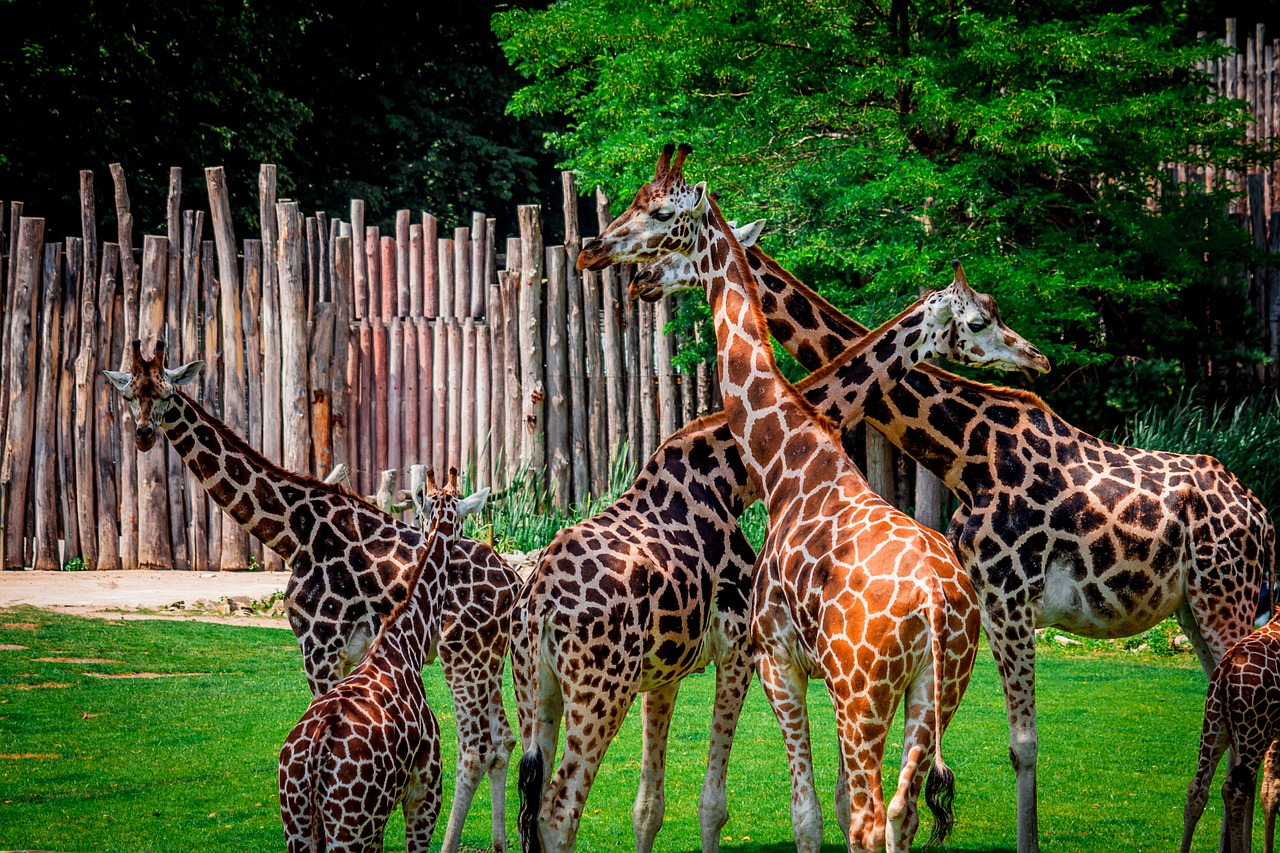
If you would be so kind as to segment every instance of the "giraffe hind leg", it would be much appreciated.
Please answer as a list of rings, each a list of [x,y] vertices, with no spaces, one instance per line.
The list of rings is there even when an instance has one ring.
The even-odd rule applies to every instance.
[[[633,809],[633,826],[638,853],[651,853],[655,838],[662,825],[665,812],[665,762],[669,731],[679,684],[679,682],[642,694],[642,756],[640,781]]]
[[[750,659],[743,649],[739,649],[716,664],[716,688],[709,743],[707,769],[700,798],[698,811],[703,853],[718,853],[721,831],[728,819],[726,786],[727,768],[734,735],[753,673]]]
[[[1263,768],[1263,779],[1261,789],[1261,798],[1264,822],[1264,853],[1273,853],[1277,813],[1280,809],[1280,739],[1272,741],[1265,757]]]
[[[822,816],[814,785],[811,740],[806,703],[808,677],[794,665],[784,665],[767,653],[761,654],[757,662],[758,676],[781,729],[786,747],[792,786],[791,801],[791,816],[797,853],[819,853],[822,837]]]

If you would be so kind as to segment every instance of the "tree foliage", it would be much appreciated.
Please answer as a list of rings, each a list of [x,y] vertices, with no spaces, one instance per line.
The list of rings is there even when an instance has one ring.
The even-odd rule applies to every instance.
[[[567,164],[623,202],[650,174],[660,141],[687,140],[696,148],[687,170],[722,192],[725,210],[740,219],[769,218],[765,248],[855,316],[875,323],[927,288],[946,284],[951,257],[963,258],[971,282],[995,294],[1011,324],[1043,346],[1057,365],[1046,386],[1100,427],[1108,419],[1087,414],[1123,404],[1126,383],[1179,389],[1179,376],[1253,338],[1245,303],[1231,281],[1247,250],[1244,233],[1224,216],[1227,192],[1219,187],[1208,193],[1169,183],[1169,163],[1240,167],[1248,155],[1241,103],[1212,98],[1196,63],[1223,52],[1220,45],[1183,36],[1174,2],[1133,10],[1099,2],[1048,3],[845,0],[562,0],[543,12],[507,11],[494,20],[508,57],[528,81],[511,102],[514,115],[564,115],[567,128],[548,138]]]

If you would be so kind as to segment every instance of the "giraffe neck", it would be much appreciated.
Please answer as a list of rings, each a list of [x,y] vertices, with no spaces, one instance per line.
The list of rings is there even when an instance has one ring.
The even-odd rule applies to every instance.
[[[417,677],[425,665],[428,652],[434,647],[440,630],[442,604],[448,572],[449,538],[443,525],[436,524],[427,535],[427,546],[408,582],[410,592],[404,601],[397,605],[387,617],[360,665],[380,671],[397,671],[411,679]]]
[[[742,462],[768,503],[770,514],[776,516],[795,496],[799,483],[786,473],[802,469],[817,448],[838,444],[838,438],[820,422],[803,398],[779,375],[760,310],[755,283],[742,248],[737,242],[713,199],[708,199],[708,211],[700,221],[691,258],[696,268],[704,271],[702,280],[714,315],[719,357],[718,368],[728,427],[742,449]]]
[[[1001,435],[1014,428],[1022,416],[1043,424],[1048,431],[1083,442],[1098,440],[1060,419],[1034,394],[990,386],[964,378],[925,363],[909,371],[883,393],[873,391],[860,401],[846,400],[841,382],[851,381],[855,388],[861,380],[854,364],[843,357],[847,348],[857,345],[869,332],[798,280],[756,246],[748,250],[749,262],[760,287],[761,307],[772,335],[811,371],[831,362],[833,366],[797,386],[811,405],[843,428],[862,417],[908,455],[939,477],[962,502],[973,507],[999,478],[997,450]],[[979,409],[997,413],[987,428],[968,429]]]
[[[161,429],[210,497],[245,529],[278,554],[287,564],[294,558],[301,544],[310,538],[307,532],[293,529],[296,520],[314,523],[314,515],[293,513],[293,508],[319,497],[328,502],[359,504],[364,512],[371,509],[367,504],[337,487],[306,476],[287,471],[272,463],[181,391],[176,391],[161,423]],[[418,534],[406,526],[412,538]]]

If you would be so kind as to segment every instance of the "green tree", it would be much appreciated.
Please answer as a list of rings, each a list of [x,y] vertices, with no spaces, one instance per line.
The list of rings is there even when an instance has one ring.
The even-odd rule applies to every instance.
[[[1223,50],[1184,36],[1174,2],[1134,10],[1100,2],[1050,3],[828,0],[563,0],[543,12],[507,11],[494,20],[508,57],[528,81],[511,102],[514,115],[563,115],[567,128],[547,138],[565,163],[624,203],[650,173],[660,141],[689,140],[696,152],[687,170],[722,192],[725,210],[740,219],[769,218],[766,248],[840,305],[865,320],[884,319],[923,288],[946,284],[949,258],[962,257],[971,281],[996,295],[1011,324],[1043,346],[1058,368],[1040,387],[1096,429],[1111,425],[1108,409],[1127,407],[1126,388],[1137,384],[1146,398],[1181,388],[1180,375],[1252,338],[1251,319],[1231,275],[1247,253],[1244,234],[1225,217],[1226,191],[1200,192],[1169,183],[1167,163],[1240,167],[1248,155],[1241,104],[1211,97],[1196,63]]]

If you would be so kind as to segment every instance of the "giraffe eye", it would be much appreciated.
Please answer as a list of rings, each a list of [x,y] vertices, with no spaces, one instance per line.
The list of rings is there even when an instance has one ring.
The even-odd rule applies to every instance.
[[[670,220],[674,215],[674,210],[663,208],[656,211],[652,214],[652,218],[660,222],[665,222]]]
[[[990,321],[985,318],[971,321],[967,324],[970,330],[975,333],[980,332],[985,329],[990,325]]]

